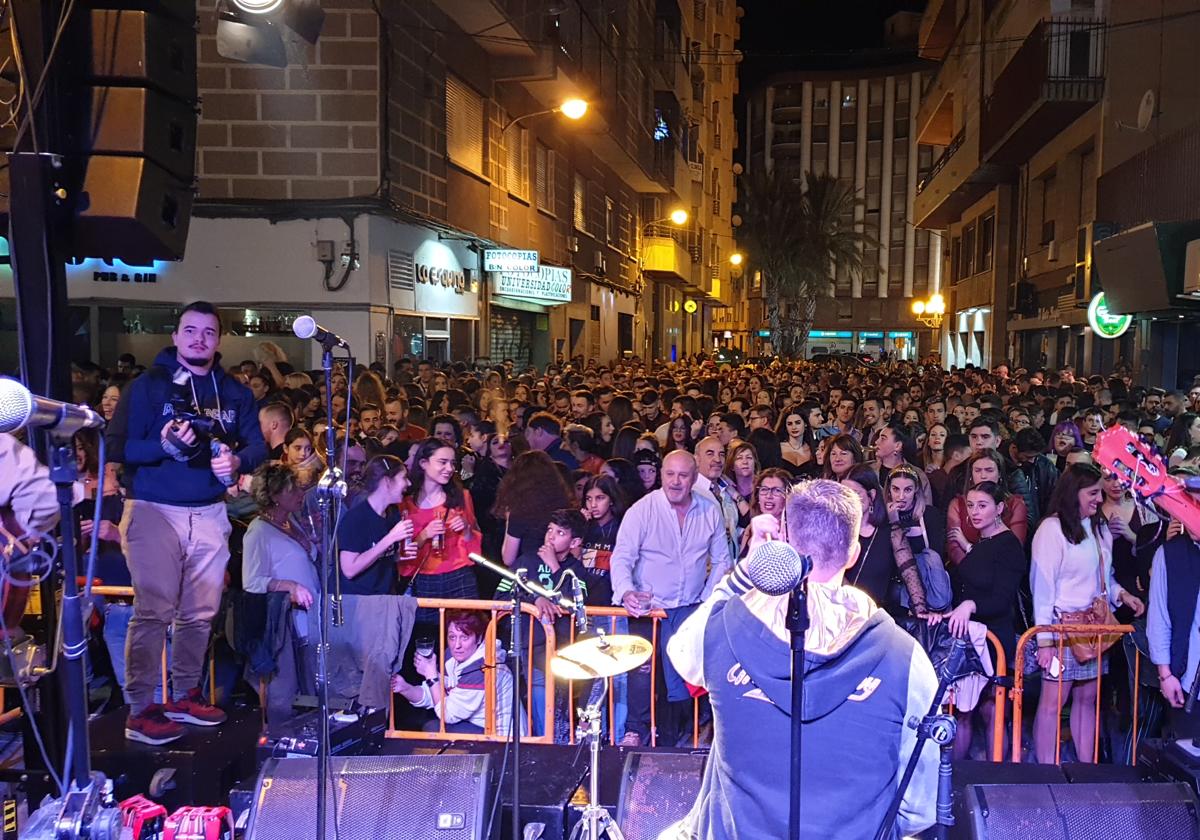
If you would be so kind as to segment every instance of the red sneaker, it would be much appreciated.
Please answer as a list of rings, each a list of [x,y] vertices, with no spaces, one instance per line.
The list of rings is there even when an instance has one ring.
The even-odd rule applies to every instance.
[[[130,713],[127,717],[125,735],[127,739],[153,745],[162,745],[178,739],[186,733],[186,729],[180,724],[168,719],[163,713],[163,705],[151,704],[138,715]]]
[[[226,713],[221,709],[206,702],[199,688],[192,688],[185,698],[172,701],[165,705],[165,716],[174,722],[206,726],[215,726],[224,722],[227,718]]]

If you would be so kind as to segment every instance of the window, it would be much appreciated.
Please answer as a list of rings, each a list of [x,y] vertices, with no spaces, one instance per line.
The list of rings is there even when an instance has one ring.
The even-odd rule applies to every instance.
[[[529,131],[522,126],[514,126],[504,135],[507,170],[507,188],[509,193],[525,201],[529,200]]]
[[[962,277],[970,277],[976,273],[975,257],[976,231],[976,227],[974,223],[964,228],[962,236]]]
[[[988,271],[992,269],[993,265],[995,213],[987,215],[978,223],[978,270],[983,271]]]
[[[554,153],[546,146],[539,142],[536,146],[536,206],[540,210],[553,214],[554,210]]]
[[[587,233],[586,195],[587,191],[587,181],[580,173],[576,172],[574,178],[573,222],[575,229]]]
[[[841,104],[842,108],[853,110],[857,105],[857,84],[853,82],[844,82],[842,85]]]
[[[605,204],[605,234],[606,242],[611,245],[615,242],[617,225],[615,203],[611,197],[606,196],[604,200]]]
[[[962,278],[962,267],[961,263],[962,251],[962,241],[960,237],[953,237],[951,243],[951,275],[952,281],[956,282]]]
[[[446,84],[446,115],[447,157],[456,164],[480,176],[484,175],[484,109],[482,97],[456,77],[448,74]]]

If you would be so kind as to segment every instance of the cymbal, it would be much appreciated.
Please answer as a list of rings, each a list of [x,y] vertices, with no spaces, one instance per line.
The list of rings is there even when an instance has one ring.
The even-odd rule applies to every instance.
[[[651,656],[652,646],[649,641],[635,635],[603,635],[576,642],[560,650],[551,662],[551,671],[559,678],[571,680],[606,678],[630,671],[645,663]]]

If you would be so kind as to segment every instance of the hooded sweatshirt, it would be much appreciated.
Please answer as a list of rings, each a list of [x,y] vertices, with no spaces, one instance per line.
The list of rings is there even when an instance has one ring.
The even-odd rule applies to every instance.
[[[806,639],[802,748],[801,837],[859,840],[875,836],[916,742],[915,723],[928,713],[937,689],[936,674],[921,648],[864,594],[855,588],[809,583],[810,627]],[[697,800],[689,816],[668,837],[714,840],[788,836],[791,710],[791,657],[784,620],[788,596],[767,596],[753,589],[739,565],[673,637],[667,653],[685,680],[708,688],[714,713],[714,740]],[[936,745],[928,742],[901,805],[895,837],[916,833],[934,823],[938,756]]]
[[[218,421],[214,433],[241,458],[240,473],[251,473],[267,455],[251,390],[223,372],[218,354],[209,375],[192,375],[182,368],[173,346],[160,351],[153,366],[132,382],[119,404],[107,432],[108,458],[125,465],[133,499],[186,507],[206,506],[224,498],[227,487],[211,472],[211,448],[201,445],[197,454],[186,462],[177,461],[163,450],[161,429],[172,420],[177,396],[185,409]]]

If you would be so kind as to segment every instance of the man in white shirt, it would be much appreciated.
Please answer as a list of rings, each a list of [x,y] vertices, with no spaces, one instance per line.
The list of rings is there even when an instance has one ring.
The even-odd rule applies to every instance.
[[[694,456],[678,449],[665,456],[661,471],[662,487],[647,494],[630,508],[620,525],[611,559],[611,576],[615,605],[624,606],[631,617],[629,631],[652,639],[653,624],[647,616],[654,609],[666,610],[669,620],[662,623],[657,639],[664,646],[673,621],[680,620],[707,596],[732,565],[724,522],[719,507],[709,498],[693,491],[698,475]],[[647,742],[650,735],[650,681],[653,677],[648,667],[630,674],[627,731],[623,744],[637,746]],[[681,700],[676,691],[668,716],[662,717],[663,743],[674,747],[687,692]],[[668,676],[668,698],[670,693],[673,671]]]

